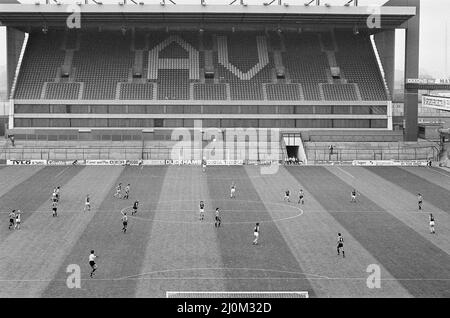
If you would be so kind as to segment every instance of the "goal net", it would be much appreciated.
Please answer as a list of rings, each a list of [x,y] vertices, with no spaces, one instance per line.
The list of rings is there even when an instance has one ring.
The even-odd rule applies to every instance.
[[[309,295],[307,291],[269,291],[271,292],[257,291],[244,292],[236,291],[229,292],[217,291],[166,291],[166,298],[309,298]]]

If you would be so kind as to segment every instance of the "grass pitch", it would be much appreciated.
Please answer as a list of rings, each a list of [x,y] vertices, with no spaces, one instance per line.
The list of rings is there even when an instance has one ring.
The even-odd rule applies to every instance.
[[[199,167],[166,166],[162,167],[8,167],[0,167],[0,297],[166,297],[166,291],[229,292],[307,291],[310,297],[450,297],[450,173],[436,168],[364,167],[281,167],[276,174],[263,175],[256,166],[208,167],[206,173]],[[72,264],[79,265],[81,270],[81,288],[67,288],[67,267]],[[23,210],[21,230],[8,230],[8,214],[13,208]],[[61,201],[57,218],[52,218],[50,199],[52,188],[62,186]],[[130,211],[134,200],[140,201],[139,213],[129,217],[128,233],[122,233],[121,211]],[[381,288],[368,288],[368,266],[372,264],[379,266]],[[113,198],[118,182],[131,184],[130,200]],[[92,248],[98,256],[98,269],[93,279],[89,277],[88,255]],[[337,232],[344,235],[346,258],[336,255]],[[261,223],[259,245],[252,245],[254,224]],[[437,234],[429,234],[428,218],[430,212],[435,216]],[[217,206],[221,210],[222,227],[214,228],[214,211]],[[83,213],[85,195],[89,193],[92,201],[92,211]],[[424,211],[418,211],[416,195],[419,191],[424,197]],[[199,200],[205,201],[205,221],[199,221]],[[350,192],[354,187],[359,193],[356,203],[350,203]],[[237,187],[237,198],[230,198],[230,186],[233,181]],[[305,205],[298,204],[298,193],[301,188],[305,194]],[[282,201],[286,189],[291,190],[291,202]]]

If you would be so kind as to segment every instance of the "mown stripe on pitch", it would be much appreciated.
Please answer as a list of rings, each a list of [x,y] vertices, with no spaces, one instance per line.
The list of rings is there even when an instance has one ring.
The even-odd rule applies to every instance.
[[[212,201],[206,203],[209,213],[213,214],[216,207],[221,208],[222,226],[216,229],[221,256],[225,268],[224,275],[227,279],[225,283],[229,291],[308,291],[311,296],[315,296],[314,290],[305,275],[282,273],[287,272],[303,273],[302,269],[276,225],[272,221],[271,217],[243,167],[207,167],[207,180],[210,197]],[[261,225],[260,245],[252,246],[253,234],[253,229],[257,221],[265,221]],[[237,200],[230,199],[230,186],[234,178],[237,188]],[[241,279],[246,276],[250,279]],[[281,279],[270,279],[276,277]]]
[[[449,170],[445,170],[444,168],[435,167],[431,167],[428,169],[434,170],[436,172],[440,173],[449,177],[450,177],[450,172]]]
[[[223,265],[219,251],[216,234],[211,224],[213,218],[208,205],[211,201],[208,193],[206,177],[200,167],[180,166],[171,166],[166,174],[155,217],[159,221],[153,222],[151,235],[149,239],[146,251],[145,265],[142,270],[143,278],[138,285],[135,297],[166,297],[166,291],[216,291],[225,290],[223,277],[221,269]],[[204,221],[199,221],[199,200],[206,202]]]
[[[29,166],[27,167],[10,167],[7,169],[0,170],[0,197],[9,191],[14,187],[25,181],[40,170],[44,168],[43,166]],[[6,212],[3,209],[2,212]]]
[[[142,168],[130,166],[124,168],[114,185],[100,204],[93,218],[63,263],[55,278],[44,291],[43,297],[134,297],[137,283],[136,275],[140,274],[147,244],[147,240],[150,236],[151,222],[143,222],[138,219],[129,218],[127,234],[122,233],[121,209],[132,205],[135,199],[140,201],[138,216],[153,219],[155,210],[166,171],[166,167],[146,167]],[[66,268],[70,264],[77,264],[81,267],[82,289],[68,289],[65,282],[67,277]],[[114,199],[115,187],[121,181],[123,190],[127,183],[131,183],[130,200]],[[99,257],[97,261],[99,267],[94,278],[89,278],[90,268],[88,262],[89,251],[93,248]],[[102,186],[101,179],[98,186]]]
[[[450,191],[440,186],[403,169],[396,167],[365,167],[365,168],[390,182],[394,183],[409,192],[415,195],[421,193],[424,199],[424,209],[426,212],[426,202],[429,201],[436,207],[450,214]]]
[[[288,171],[304,185],[307,189],[324,208],[337,213],[329,213],[343,226],[329,235],[336,237],[338,232],[351,234],[363,247],[389,271],[392,276],[414,296],[421,297],[450,297],[449,280],[430,280],[434,279],[450,279],[450,256],[427,240],[363,195],[358,196],[358,203],[350,203],[350,194],[352,187],[323,167],[309,167],[305,168],[287,167]],[[347,261],[351,261],[351,250],[346,249]],[[367,213],[373,211],[376,213]]]
[[[61,186],[62,197],[64,194],[64,185],[68,183],[71,179],[83,169],[83,167],[71,167],[63,173],[60,173],[68,167],[54,167],[46,167],[38,171],[23,182],[14,187],[0,197],[0,206],[2,212],[7,212],[13,209],[20,209],[22,213],[21,218],[22,223],[25,223],[28,217],[47,201],[48,201],[48,213],[51,217],[51,204],[50,200],[54,187]],[[6,214],[0,221],[0,225],[4,227],[4,222],[10,221]],[[2,232],[0,237],[2,238],[10,233],[9,231]]]

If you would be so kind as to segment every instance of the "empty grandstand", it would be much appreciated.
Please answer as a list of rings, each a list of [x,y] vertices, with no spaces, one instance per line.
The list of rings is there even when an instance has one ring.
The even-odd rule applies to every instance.
[[[195,33],[187,31],[171,32],[146,30],[135,28],[124,34],[119,30],[89,30],[77,31],[53,30],[45,34],[39,31],[30,33],[14,96],[15,104],[15,128],[36,127],[60,127],[61,114],[102,114],[107,127],[126,127],[135,128],[143,126],[116,125],[106,114],[122,114],[131,118],[127,105],[131,102],[150,108],[154,105],[164,105],[161,115],[162,127],[175,128],[164,118],[170,115],[198,114],[197,120],[210,113],[208,104],[224,103],[222,114],[247,114],[240,106],[250,100],[256,107],[254,118],[272,119],[270,126],[282,128],[347,128],[388,128],[388,99],[368,34],[354,35],[351,30],[335,32],[336,30],[275,33],[279,44],[272,46],[273,41],[266,32],[223,32]],[[30,109],[30,105],[44,105],[69,104],[65,113],[59,107],[50,107],[50,111],[37,107],[30,113],[39,113],[39,120],[31,116],[25,118],[23,109]],[[88,120],[68,115],[67,127],[78,128],[95,128]],[[318,115],[329,118],[316,123],[315,119],[301,120],[308,115]],[[184,101],[185,107],[171,107],[167,101]],[[353,107],[340,107],[329,103],[334,102],[351,102]],[[275,118],[277,114],[292,115],[289,120],[282,122]],[[333,49],[324,39],[326,35],[337,46]],[[338,79],[332,73],[333,68],[342,69]],[[344,124],[336,119],[335,114],[346,117]],[[199,100],[204,106],[199,110],[195,105]],[[255,126],[264,128],[268,125],[260,122]],[[206,37],[211,43],[205,47],[203,43]],[[150,121],[147,127],[158,127],[155,123]],[[380,106],[377,112],[370,112],[376,106]],[[233,111],[232,105],[238,105],[237,112]],[[351,51],[345,52],[345,47],[352,47]],[[227,128],[221,122],[218,127]],[[243,127],[252,127],[249,122]]]
[[[187,42],[194,37],[191,32],[181,32],[169,35],[162,31],[158,39],[149,38],[153,30],[133,29],[127,37],[119,31],[54,31],[44,34],[38,31],[31,33],[22,65],[14,98],[18,100],[54,99],[69,100],[195,100],[273,100],[312,101],[327,100],[350,101],[364,100],[371,101],[384,101],[388,100],[368,35],[355,36],[351,30],[341,31],[336,36],[333,28],[327,32],[289,32],[279,36],[279,43],[285,50],[271,46],[268,35],[263,33],[226,34],[212,33],[208,35],[214,43],[210,50],[200,49],[199,44],[204,39],[201,33],[197,35],[198,41]],[[323,34],[327,34],[342,48],[338,50],[324,50]],[[338,80],[334,79],[330,70],[334,66],[342,69]],[[142,49],[135,50],[135,41],[141,42],[140,46],[148,47],[149,51],[144,54]],[[158,93],[153,97],[151,81],[156,83]],[[285,73],[278,79],[277,68],[283,69]],[[194,84],[194,95],[190,91],[190,83]],[[333,56],[334,63],[327,59],[328,54]],[[212,74],[208,77],[206,69],[210,69]],[[200,55],[213,57],[199,59]],[[225,86],[230,90],[230,94],[226,94]],[[118,88],[121,94],[115,94]],[[277,65],[272,61],[277,58]],[[265,84],[271,84],[267,89]]]
[[[381,131],[376,142],[399,138],[392,130],[392,106],[389,89],[390,81],[384,75],[383,67],[390,70],[386,58],[394,42],[382,42],[384,34],[405,26],[404,22],[415,16],[415,7],[385,6],[380,9],[383,28],[369,28],[366,22],[371,15],[367,8],[358,6],[334,7],[315,6],[314,10],[305,6],[275,6],[261,12],[260,6],[249,6],[245,15],[233,6],[216,5],[208,6],[189,5],[171,8],[147,4],[132,6],[81,4],[84,22],[80,28],[68,28],[66,24],[67,11],[64,5],[48,5],[46,13],[28,15],[23,10],[34,5],[0,5],[0,20],[8,26],[12,59],[10,69],[11,112],[8,119],[8,131],[19,140],[129,140],[159,140],[170,139],[170,131],[175,128],[211,127],[225,130],[229,128],[278,128],[282,134],[295,133],[307,140],[307,132],[318,131],[331,140],[335,132],[354,131],[357,141],[367,141],[369,131]],[[22,48],[18,45],[26,32]],[[376,42],[384,44],[377,50]]]

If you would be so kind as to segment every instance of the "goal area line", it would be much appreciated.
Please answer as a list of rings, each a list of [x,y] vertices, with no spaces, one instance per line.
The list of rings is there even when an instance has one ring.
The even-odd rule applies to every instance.
[[[166,298],[309,298],[309,294],[308,291],[166,291]]]

